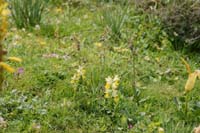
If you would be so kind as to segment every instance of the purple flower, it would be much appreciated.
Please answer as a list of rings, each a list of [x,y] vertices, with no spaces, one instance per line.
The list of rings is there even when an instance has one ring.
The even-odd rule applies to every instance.
[[[16,74],[17,75],[22,75],[24,72],[24,68],[21,67],[17,69]]]
[[[129,129],[133,128],[133,126],[134,125],[130,124],[128,126]]]

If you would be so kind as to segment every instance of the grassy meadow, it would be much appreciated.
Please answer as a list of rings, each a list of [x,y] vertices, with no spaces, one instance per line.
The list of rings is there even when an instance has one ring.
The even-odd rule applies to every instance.
[[[15,73],[4,72],[4,80],[0,94],[0,132],[5,133],[12,133],[29,132],[44,133],[48,132],[57,133],[96,133],[100,132],[121,133],[191,133],[200,123],[200,99],[199,94],[200,82],[199,78],[189,92],[185,90],[185,86],[188,79],[188,63],[191,68],[191,73],[198,69],[200,61],[198,52],[187,52],[184,50],[174,50],[170,37],[163,29],[160,19],[154,15],[142,12],[133,4],[128,4],[117,2],[106,2],[87,0],[63,2],[49,2],[45,4],[40,24],[33,26],[22,28],[18,28],[10,15],[8,18],[9,25],[6,37],[2,43],[8,54],[4,58],[6,63],[15,68]],[[7,60],[7,57],[19,57],[23,62],[18,63]]]

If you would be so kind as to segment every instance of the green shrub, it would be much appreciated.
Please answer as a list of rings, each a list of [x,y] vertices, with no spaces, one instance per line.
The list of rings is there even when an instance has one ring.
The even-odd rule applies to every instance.
[[[127,24],[128,22],[129,28],[125,31],[129,31],[127,36],[133,36],[134,38],[134,45],[143,49],[148,49],[154,51],[158,51],[169,48],[168,46],[172,45],[171,44],[171,43],[168,38],[169,38],[165,31],[162,29],[162,25],[158,17],[152,15],[146,14],[135,13],[134,11],[130,11],[129,15],[128,19],[129,17]]]
[[[13,0],[11,1],[12,11],[11,9],[12,16],[17,27],[20,28],[26,28],[31,26],[33,27],[38,24],[40,23],[42,15],[44,9],[44,5],[43,1],[39,0]]]
[[[199,50],[200,48],[200,1],[186,0],[177,0],[173,2],[168,4],[165,8],[164,6],[163,12],[159,11],[160,13],[159,15],[163,23],[165,28],[170,36],[171,36],[175,39],[172,40],[174,45],[173,45],[175,49],[181,49],[186,47],[192,50]]]
[[[186,48],[191,50],[196,51],[200,49],[200,1],[190,0],[167,0],[169,1],[161,0],[151,1],[145,0],[141,1],[135,0],[136,3],[140,10],[159,16],[163,24],[163,27],[167,32],[171,39],[174,49],[179,50],[177,49],[182,49]]]

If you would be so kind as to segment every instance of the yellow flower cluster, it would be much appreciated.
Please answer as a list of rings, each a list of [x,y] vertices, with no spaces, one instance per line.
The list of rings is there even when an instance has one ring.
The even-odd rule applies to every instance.
[[[81,79],[85,79],[85,74],[86,72],[83,66],[79,66],[79,67],[76,71],[76,72],[71,79],[71,83],[73,84],[77,84],[80,80]]]
[[[8,25],[7,17],[10,13],[9,9],[8,8],[8,2],[7,4],[4,0],[0,0],[0,50],[1,52],[0,57],[1,59],[3,58],[2,55],[3,57],[2,50],[2,44],[1,44],[6,34]],[[0,63],[0,67],[8,71],[9,72],[14,73],[15,71],[14,67],[13,69],[12,67],[1,60],[1,62]],[[8,60],[12,61],[21,62],[23,61],[19,58],[15,57],[8,57]]]
[[[113,50],[116,52],[121,53],[125,53],[131,51],[129,49],[120,47],[113,47]]]
[[[62,7],[56,7],[55,10],[56,13],[62,13],[63,11]]]
[[[110,98],[111,97],[115,99],[113,100],[117,103],[119,101],[119,97],[117,87],[118,89],[120,79],[118,75],[115,75],[114,78],[110,77],[110,76],[106,78],[105,90],[104,94],[105,93],[104,97],[106,98]]]
[[[1,67],[7,71],[11,73],[14,73],[15,71],[16,70],[9,65],[4,62],[0,62],[0,67]],[[22,62],[22,59],[21,59],[17,57],[8,57],[8,60],[16,62]]]
[[[10,12],[7,7],[8,5],[4,0],[0,0],[0,40],[1,42],[4,38],[6,34],[7,30],[8,22],[7,21],[7,17],[10,13]]]
[[[3,62],[0,62],[0,67],[1,67],[7,71],[11,73],[14,73],[15,71],[16,70],[9,65]]]
[[[196,80],[197,76],[200,80],[200,70],[196,70],[193,72],[191,72],[191,69],[189,64],[182,58],[181,59],[185,65],[188,73],[189,75],[188,74],[188,79],[185,85],[185,92],[187,92],[191,91],[194,87]]]
[[[18,62],[22,62],[22,59],[21,59],[17,57],[8,57],[8,60]]]
[[[103,44],[99,42],[97,42],[93,44],[95,45],[95,46],[99,48],[103,46]]]

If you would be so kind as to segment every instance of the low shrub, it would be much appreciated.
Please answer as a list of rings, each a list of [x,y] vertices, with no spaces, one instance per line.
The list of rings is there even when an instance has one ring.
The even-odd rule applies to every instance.
[[[183,1],[177,0],[176,1],[171,3],[167,6],[163,8],[163,11],[159,11],[159,15],[163,23],[166,30],[171,37],[173,37],[173,45],[175,49],[189,48],[191,50],[200,50],[200,5],[200,1],[186,0],[181,0]]]
[[[159,16],[160,20],[162,21],[163,27],[166,31],[170,37],[172,43],[175,50],[185,49],[186,48],[190,50],[195,51],[200,50],[200,1],[190,0],[170,0],[166,1],[162,0],[153,0],[149,1],[145,0],[141,1],[135,0],[135,2],[138,8],[139,9],[145,12],[146,12]]]

